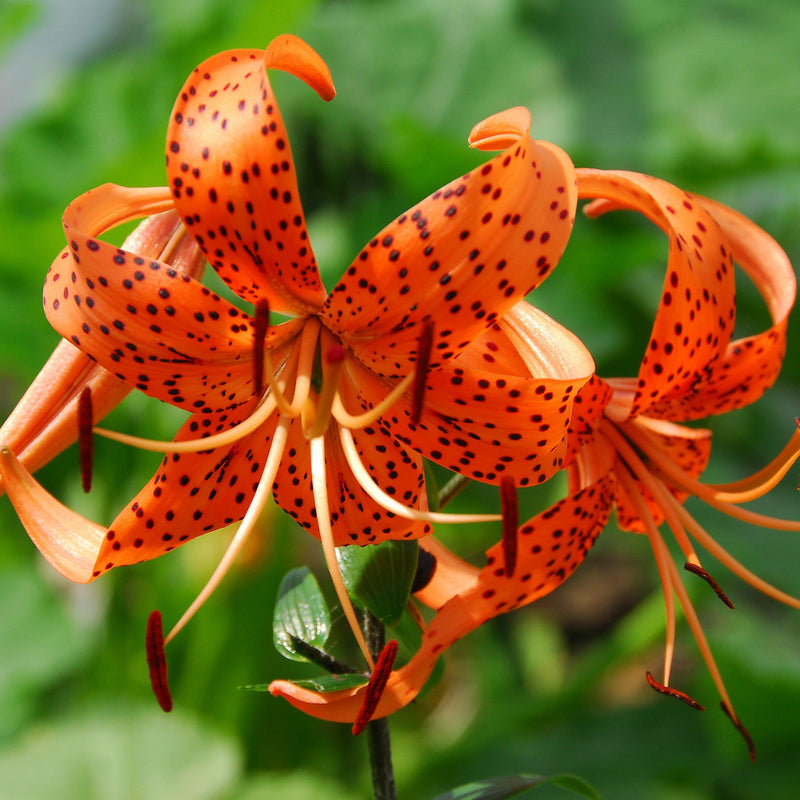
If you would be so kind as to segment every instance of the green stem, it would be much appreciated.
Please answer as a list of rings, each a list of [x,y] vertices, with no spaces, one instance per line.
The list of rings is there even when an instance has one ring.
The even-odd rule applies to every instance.
[[[446,505],[459,493],[467,486],[471,479],[461,474],[455,473],[439,491],[438,496],[438,505],[436,510],[440,510]]]
[[[396,800],[396,790],[391,753],[390,731],[388,717],[370,721],[366,729],[374,796],[375,800]],[[366,610],[363,627],[367,643],[374,660],[378,657],[385,644],[385,629],[382,623],[370,612]]]

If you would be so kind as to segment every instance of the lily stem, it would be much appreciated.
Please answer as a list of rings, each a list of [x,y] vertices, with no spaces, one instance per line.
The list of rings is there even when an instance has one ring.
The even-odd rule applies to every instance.
[[[396,790],[391,751],[390,731],[388,717],[369,721],[366,730],[374,796],[375,800],[396,800]],[[364,617],[363,628],[368,647],[374,659],[377,659],[385,643],[385,627],[372,613],[367,610]]]
[[[441,488],[438,493],[438,504],[436,510],[440,510],[459,494],[468,484],[471,479],[461,474],[455,473]]]

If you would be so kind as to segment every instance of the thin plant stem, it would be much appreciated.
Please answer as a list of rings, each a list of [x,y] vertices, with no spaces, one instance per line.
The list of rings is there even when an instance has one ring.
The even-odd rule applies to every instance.
[[[396,788],[391,753],[390,729],[388,717],[369,721],[366,730],[374,796],[375,800],[396,800]],[[364,617],[363,627],[366,640],[373,658],[377,659],[385,643],[385,627],[372,613],[367,610]]]

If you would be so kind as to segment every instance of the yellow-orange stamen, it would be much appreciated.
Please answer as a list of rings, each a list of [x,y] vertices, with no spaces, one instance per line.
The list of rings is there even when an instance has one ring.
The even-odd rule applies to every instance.
[[[148,618],[145,640],[146,654],[151,685],[160,707],[166,712],[170,712],[173,707],[173,703],[167,680],[167,665],[164,647],[164,642],[161,613],[155,609]]]
[[[353,726],[352,732],[355,737],[364,731],[376,710],[391,673],[398,649],[398,644],[396,640],[390,640],[384,647],[378,657],[366,688],[363,702]]]
[[[493,514],[460,514],[440,512],[434,512],[411,508],[396,500],[385,492],[375,483],[362,462],[351,431],[343,427],[339,427],[340,440],[347,462],[358,482],[367,494],[377,503],[387,510],[397,515],[408,519],[425,521],[433,523],[478,522],[496,521],[502,519],[501,515]]]
[[[505,476],[501,480],[500,486],[502,517],[502,549],[504,561],[504,568],[505,576],[509,578],[513,577],[517,559],[517,534],[519,523],[518,499],[515,485],[512,478]]]
[[[87,493],[91,490],[93,463],[93,436],[92,432],[93,412],[91,389],[87,386],[82,389],[78,398],[78,439],[81,480],[83,491]]]
[[[339,394],[335,396],[332,408],[332,414],[339,424],[352,430],[359,430],[375,422],[400,399],[414,379],[416,373],[412,372],[400,381],[384,399],[368,411],[358,415],[352,415],[345,409]]]
[[[327,487],[324,436],[319,436],[309,441],[311,460],[312,486],[320,538],[327,567],[340,603],[355,638],[370,668],[374,670],[374,662],[361,629],[339,569],[331,524],[327,492]]]
[[[419,421],[421,416],[426,385],[428,367],[430,360],[434,331],[434,324],[432,320],[426,320],[423,324],[421,333],[418,339],[417,346],[414,384],[412,400],[411,421],[416,425]]]

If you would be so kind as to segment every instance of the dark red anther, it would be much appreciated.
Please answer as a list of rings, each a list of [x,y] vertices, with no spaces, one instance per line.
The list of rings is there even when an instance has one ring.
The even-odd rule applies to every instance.
[[[253,355],[253,362],[255,389],[256,394],[260,396],[263,390],[264,372],[264,351],[266,336],[269,326],[270,309],[267,299],[259,299],[255,305],[253,324],[254,332]]]
[[[500,486],[502,521],[502,548],[504,560],[505,576],[509,578],[513,576],[515,570],[517,557],[517,535],[519,524],[518,501],[516,489],[513,479],[505,475],[501,480]]]
[[[398,644],[396,640],[390,640],[384,647],[378,657],[366,688],[363,703],[352,728],[352,732],[355,737],[363,732],[376,710],[391,673],[398,649]]]
[[[713,577],[703,568],[688,561],[684,566],[685,570],[697,575],[707,582],[712,588],[725,605],[727,605],[730,609],[734,609],[734,605],[721,588]]]
[[[749,732],[732,710],[728,707],[724,701],[721,701],[720,705],[722,709],[729,718],[734,726],[744,739],[746,743],[751,761],[755,761],[757,757],[757,753],[755,744]]]
[[[91,390],[87,385],[81,392],[78,399],[78,435],[79,457],[82,487],[84,492],[88,493],[91,489],[93,465],[93,412]]]
[[[426,320],[422,325],[422,331],[418,339],[412,403],[411,420],[415,425],[419,422],[421,416],[425,391],[428,368],[432,347],[434,331],[434,324],[432,320]]]
[[[704,711],[704,707],[688,695],[680,691],[662,684],[656,680],[649,671],[646,671],[646,678],[651,688],[660,693],[680,700],[696,710]]]
[[[172,710],[173,704],[167,680],[167,665],[164,647],[164,642],[161,613],[155,609],[148,618],[145,643],[147,660],[151,685],[157,700],[163,711],[168,712]]]

